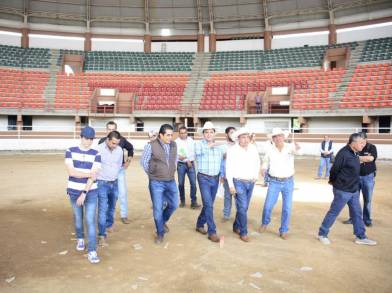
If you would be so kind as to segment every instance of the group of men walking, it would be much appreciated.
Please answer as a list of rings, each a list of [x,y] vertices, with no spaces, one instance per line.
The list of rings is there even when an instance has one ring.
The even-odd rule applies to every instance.
[[[154,134],[144,148],[140,162],[149,179],[148,185],[151,199],[156,230],[155,241],[158,245],[163,242],[165,234],[170,231],[168,222],[178,206],[186,207],[186,200],[184,184],[187,175],[190,185],[190,208],[201,209],[195,224],[195,230],[214,242],[220,242],[214,218],[214,204],[220,182],[224,187],[224,201],[223,218],[224,222],[230,219],[232,199],[235,201],[236,213],[233,223],[233,230],[244,243],[250,241],[247,228],[247,213],[255,184],[260,174],[265,177],[268,172],[268,189],[263,209],[261,221],[258,231],[262,233],[266,231],[271,221],[271,214],[280,194],[282,194],[282,209],[279,236],[287,240],[291,215],[294,184],[294,156],[301,153],[301,146],[297,142],[287,143],[288,133],[275,127],[269,135],[271,143],[265,154],[262,163],[251,132],[245,128],[237,130],[233,127],[226,128],[226,143],[218,144],[215,140],[216,131],[212,122],[206,122],[202,129],[202,139],[196,142],[188,135],[186,127],[179,127],[179,137],[173,141],[173,127],[167,123],[161,126],[158,134]],[[108,232],[113,230],[115,206],[119,195],[121,220],[124,224],[128,224],[125,171],[133,154],[133,146],[117,132],[115,123],[110,121],[107,125],[108,137],[101,139],[96,150],[91,148],[95,132],[90,126],[82,129],[80,146],[71,148],[66,151],[66,162],[69,178],[67,191],[74,211],[75,227],[78,240],[77,250],[84,250],[83,219],[83,207],[84,207],[88,233],[88,259],[93,263],[99,262],[96,250],[95,221],[96,209],[98,205],[98,237],[100,245],[105,246]],[[318,239],[325,244],[329,244],[328,233],[336,218],[347,203],[350,210],[350,219],[345,223],[353,223],[357,244],[375,245],[376,242],[366,237],[364,225],[371,226],[371,200],[374,181],[377,152],[375,146],[367,143],[365,134],[356,133],[351,135],[348,144],[338,152],[331,170],[325,158],[331,158],[333,151],[332,143],[327,136],[321,145],[321,161],[317,179],[320,178],[323,167],[327,166],[326,175],[333,186],[334,200],[320,227]],[[363,216],[360,209],[359,196],[359,189],[362,189],[365,201]],[[196,180],[199,187],[202,205],[198,203],[196,195],[197,191]],[[175,180],[176,170],[178,177],[178,187]]]

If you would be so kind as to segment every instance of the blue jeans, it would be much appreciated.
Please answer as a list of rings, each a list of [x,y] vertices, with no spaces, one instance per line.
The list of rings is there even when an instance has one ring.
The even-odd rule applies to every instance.
[[[293,177],[286,180],[282,181],[277,180],[270,177],[270,179],[266,199],[264,205],[262,217],[262,225],[268,225],[271,221],[271,217],[272,211],[278,199],[280,193],[282,193],[282,204],[281,225],[279,231],[280,233],[284,233],[288,232],[291,214],[292,202],[292,197],[294,186],[294,181]]]
[[[185,182],[185,175],[187,174],[189,180],[190,186],[190,191],[191,203],[194,204],[197,202],[196,194],[197,190],[196,185],[196,175],[194,165],[194,163],[192,163],[192,167],[190,169],[186,163],[181,163],[179,162],[177,166],[178,178],[178,185],[180,198],[181,202],[185,203],[185,190],[184,186]]]
[[[98,186],[98,226],[99,236],[106,236],[106,229],[112,227],[114,223],[114,218],[116,202],[118,197],[118,184],[117,180],[110,182],[109,181],[97,180]]]
[[[323,174],[324,165],[326,168],[325,177],[329,177],[331,165],[330,162],[330,157],[325,157],[327,158],[321,157],[320,156],[320,161],[318,171],[318,177],[322,177],[322,172]]]
[[[347,203],[349,207],[350,217],[353,221],[354,235],[361,239],[366,238],[364,224],[362,219],[360,202],[359,201],[359,191],[352,193],[333,188],[334,199],[331,204],[330,208],[325,217],[319,229],[319,235],[322,236],[327,237],[331,226],[333,225],[337,217]]]
[[[70,195],[70,202],[73,209],[74,222],[76,237],[79,239],[84,238],[84,226],[83,219],[85,214],[86,223],[88,235],[88,251],[96,251],[96,215],[97,201],[98,193],[96,189],[92,191],[88,192],[83,206],[79,206],[75,203],[80,195]]]
[[[233,230],[240,229],[240,236],[244,236],[248,234],[247,227],[247,213],[251,197],[253,192],[254,184],[253,182],[248,182],[235,179],[233,180],[236,191],[235,201],[236,203],[237,211],[234,223],[233,224]]]
[[[368,225],[372,224],[371,213],[371,204],[375,182],[375,174],[374,172],[372,173],[364,176],[360,176],[360,189],[362,192],[363,199],[364,203],[363,208],[363,220],[366,225]],[[350,217],[351,223],[352,221]]]
[[[364,223],[368,225],[372,223],[371,214],[371,205],[373,193],[373,191],[375,183],[375,174],[374,172],[365,176],[360,176],[360,189],[361,187],[364,202],[363,211],[363,219]]]
[[[232,196],[229,188],[227,179],[224,179],[223,188],[224,186],[224,200],[223,217],[226,218],[230,218],[232,205]]]
[[[121,169],[118,176],[118,196],[120,207],[120,214],[121,218],[127,218],[128,216],[128,204],[127,193],[126,174],[126,169],[122,168]]]
[[[200,191],[202,199],[203,206],[200,214],[197,220],[196,227],[199,228],[204,228],[204,226],[207,222],[208,230],[208,235],[216,234],[216,226],[214,222],[213,211],[213,206],[217,191],[219,183],[219,176],[209,177],[198,173],[197,176]]]
[[[177,186],[175,180],[165,181],[155,180],[151,179],[149,182],[149,189],[151,198],[153,205],[153,215],[158,236],[163,238],[164,234],[164,224],[169,220],[171,216],[178,207],[178,191]]]

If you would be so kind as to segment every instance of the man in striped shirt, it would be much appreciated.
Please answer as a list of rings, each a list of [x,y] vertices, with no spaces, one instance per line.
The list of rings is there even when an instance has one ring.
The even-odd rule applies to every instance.
[[[96,175],[101,166],[101,158],[99,152],[91,148],[95,134],[94,128],[86,127],[81,130],[81,142],[79,146],[72,147],[66,150],[65,157],[65,163],[69,177],[68,182],[67,190],[73,210],[74,218],[75,230],[77,238],[77,243],[76,250],[81,251],[85,250],[84,235],[83,213],[85,214],[88,237],[88,260],[92,263],[98,263],[99,259],[96,252],[96,229],[95,225],[98,194],[96,180]]]
[[[197,178],[202,199],[203,207],[197,221],[196,227],[196,231],[204,235],[208,233],[208,238],[213,242],[218,242],[221,240],[217,235],[213,215],[213,206],[219,183],[219,177],[221,164],[223,157],[224,151],[222,147],[217,145],[214,140],[215,134],[215,130],[213,124],[210,122],[206,122],[203,128],[203,139],[195,144],[195,153],[198,173],[197,174]],[[208,227],[208,232],[203,228],[206,223]]]

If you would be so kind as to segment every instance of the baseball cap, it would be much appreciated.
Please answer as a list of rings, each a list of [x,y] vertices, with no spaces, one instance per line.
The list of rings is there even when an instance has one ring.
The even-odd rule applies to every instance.
[[[81,135],[80,133],[81,137],[83,137],[89,139],[94,139],[95,137],[95,130],[91,127],[88,126],[84,127],[81,131]]]

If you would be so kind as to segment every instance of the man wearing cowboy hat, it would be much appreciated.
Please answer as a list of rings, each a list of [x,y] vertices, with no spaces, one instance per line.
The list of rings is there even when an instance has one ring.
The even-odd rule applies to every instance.
[[[297,143],[290,144],[285,142],[289,134],[289,133],[279,128],[273,128],[272,133],[268,136],[272,139],[273,145],[266,153],[263,161],[262,170],[263,177],[267,169],[269,168],[269,177],[270,179],[267,194],[264,205],[262,219],[262,224],[259,229],[260,233],[265,232],[267,227],[271,220],[271,216],[272,210],[276,203],[280,192],[282,195],[282,207],[281,226],[279,230],[280,237],[283,239],[287,239],[287,234],[289,229],[289,225],[291,213],[292,201],[292,195],[294,187],[294,155],[299,153],[300,147]]]
[[[214,242],[219,242],[220,239],[217,235],[213,214],[213,206],[219,183],[219,178],[221,162],[223,158],[223,149],[215,143],[214,139],[215,135],[215,129],[212,123],[208,121],[204,125],[202,130],[203,134],[203,139],[195,144],[195,156],[197,164],[197,178],[202,199],[203,206],[200,214],[197,220],[196,227],[196,231],[204,235],[208,233],[208,239]],[[205,230],[204,226],[206,223],[208,227],[208,231]]]
[[[234,133],[234,137],[237,141],[234,146],[233,146],[227,150],[226,175],[231,194],[234,194],[237,211],[234,223],[233,224],[233,232],[239,235],[240,239],[245,242],[249,242],[249,238],[247,235],[247,212],[255,183],[258,179],[260,167],[260,160],[258,151],[256,145],[251,142],[251,138],[250,131],[243,127]]]

